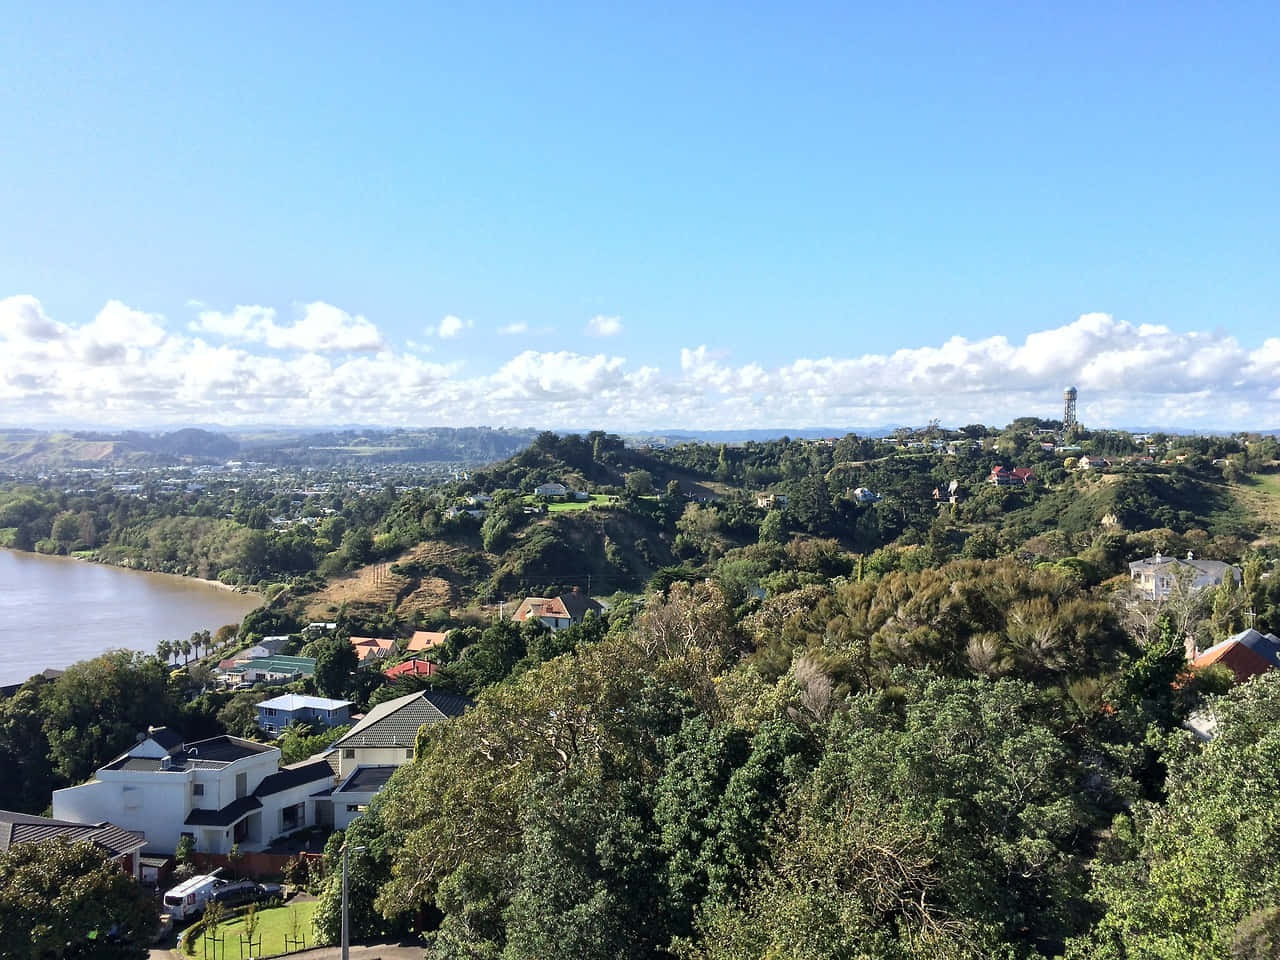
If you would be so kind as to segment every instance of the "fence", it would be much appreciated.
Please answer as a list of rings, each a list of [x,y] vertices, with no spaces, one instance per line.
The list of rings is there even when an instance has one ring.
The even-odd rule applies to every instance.
[[[309,868],[318,869],[317,865],[323,861],[323,854],[315,853],[280,854],[276,853],[248,852],[241,855],[233,866],[227,855],[196,852],[192,855],[196,866],[202,873],[206,873],[215,867],[222,867],[228,872],[257,879],[279,877],[284,873],[286,864],[299,857],[306,861]]]

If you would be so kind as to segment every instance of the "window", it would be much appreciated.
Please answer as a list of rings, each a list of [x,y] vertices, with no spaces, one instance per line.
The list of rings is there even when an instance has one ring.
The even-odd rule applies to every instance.
[[[413,748],[409,748],[405,750],[405,759],[412,760],[414,756],[414,752]]]
[[[192,793],[193,797],[202,797],[204,794],[204,785],[201,783],[192,783]]]
[[[355,750],[351,748],[343,748],[343,759],[355,759]]]

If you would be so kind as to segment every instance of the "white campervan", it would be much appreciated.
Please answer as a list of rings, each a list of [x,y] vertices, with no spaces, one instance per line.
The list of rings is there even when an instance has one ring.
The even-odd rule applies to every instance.
[[[225,885],[226,881],[213,875],[204,875],[191,878],[166,892],[163,898],[163,911],[177,921],[184,920],[203,911],[207,902],[212,894]]]

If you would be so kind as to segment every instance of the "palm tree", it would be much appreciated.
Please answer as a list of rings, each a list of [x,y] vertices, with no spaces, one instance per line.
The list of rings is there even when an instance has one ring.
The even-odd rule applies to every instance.
[[[188,639],[182,641],[180,645],[181,651],[184,657],[184,667],[188,666],[193,647],[192,640]]]
[[[162,640],[157,644],[156,651],[156,655],[159,660],[166,665],[170,664],[170,659],[173,653],[173,644],[167,640]]]

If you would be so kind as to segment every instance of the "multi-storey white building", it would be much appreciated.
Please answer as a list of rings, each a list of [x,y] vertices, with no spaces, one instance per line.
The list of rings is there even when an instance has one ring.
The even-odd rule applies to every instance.
[[[93,781],[53,792],[53,814],[56,819],[93,823],[107,821],[146,837],[146,852],[174,853],[182,835],[191,835],[199,852],[226,854],[235,843],[244,851],[260,850],[278,837],[316,822],[316,795],[333,785],[333,768],[321,758],[281,768],[279,749],[232,736],[220,736],[188,744],[179,733],[165,728],[150,728],[133,747],[97,771]]]

